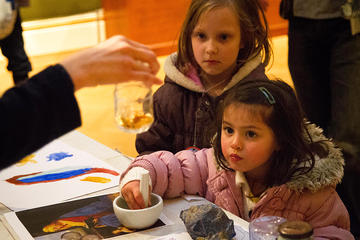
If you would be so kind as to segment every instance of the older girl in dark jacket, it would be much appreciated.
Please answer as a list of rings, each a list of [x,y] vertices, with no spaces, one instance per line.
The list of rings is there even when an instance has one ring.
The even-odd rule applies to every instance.
[[[271,51],[268,36],[267,23],[263,12],[257,1],[239,0],[220,1],[216,0],[193,0],[190,6],[183,25],[179,41],[178,51],[167,58],[164,69],[166,74],[165,84],[154,94],[154,123],[148,131],[137,135],[136,142],[136,148],[139,154],[143,154],[159,150],[167,150],[174,153],[183,149],[209,147],[209,140],[207,132],[207,126],[214,118],[214,110],[217,99],[226,91],[234,86],[240,81],[256,79],[267,79],[265,72],[265,67],[269,61]]]

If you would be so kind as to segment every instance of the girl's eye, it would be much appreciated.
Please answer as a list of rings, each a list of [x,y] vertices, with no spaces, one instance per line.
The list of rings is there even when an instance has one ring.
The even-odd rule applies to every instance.
[[[221,41],[224,41],[228,40],[229,36],[228,34],[221,34],[219,37]]]
[[[234,133],[234,130],[232,128],[228,127],[224,127],[223,130],[225,133],[230,134]]]
[[[204,33],[200,32],[197,32],[193,35],[195,35],[195,37],[201,40],[203,40],[207,37],[206,36]]]
[[[245,133],[246,137],[250,138],[254,138],[258,135],[253,131],[248,131]]]

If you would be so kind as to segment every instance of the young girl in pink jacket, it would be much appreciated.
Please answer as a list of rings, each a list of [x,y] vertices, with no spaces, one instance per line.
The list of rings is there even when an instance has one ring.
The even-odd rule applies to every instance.
[[[184,194],[197,194],[248,221],[261,216],[270,215],[280,216],[290,220],[302,220],[310,223],[314,229],[314,239],[354,239],[350,232],[350,222],[347,210],[335,190],[336,185],[342,180],[344,163],[340,149],[336,148],[333,143],[322,134],[322,130],[304,119],[303,113],[292,88],[282,81],[255,80],[241,82],[227,92],[218,104],[212,147],[194,152],[189,150],[181,151],[175,154],[165,151],[160,151],[136,158],[122,176],[120,185],[121,193],[131,208],[136,209],[145,207],[139,188],[138,172],[147,169],[150,174],[152,191],[166,198],[178,197]]]

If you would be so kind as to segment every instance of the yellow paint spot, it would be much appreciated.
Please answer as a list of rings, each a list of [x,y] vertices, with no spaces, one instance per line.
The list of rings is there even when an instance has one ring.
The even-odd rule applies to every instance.
[[[37,163],[37,161],[33,159],[36,156],[33,154],[31,154],[27,156],[21,160],[17,163],[15,164],[20,167],[21,166],[23,166],[27,164],[28,163]]]
[[[111,232],[116,235],[120,233],[131,233],[135,231],[133,230],[131,230],[125,227],[119,227],[115,230]]]
[[[83,179],[80,180],[82,181],[86,181],[100,183],[107,183],[111,181],[111,179],[100,177],[95,177],[89,176]]]

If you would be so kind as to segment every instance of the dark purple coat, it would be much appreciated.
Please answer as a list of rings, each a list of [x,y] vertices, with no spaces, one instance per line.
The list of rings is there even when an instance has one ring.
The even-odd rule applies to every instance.
[[[155,92],[153,105],[155,121],[149,130],[136,136],[136,148],[139,154],[141,155],[160,150],[166,150],[174,153],[194,146],[198,148],[210,147],[210,143],[211,131],[208,131],[215,117],[215,107],[216,101],[219,97],[212,97],[205,92],[202,86],[196,85],[193,80],[183,75],[173,64],[176,54],[173,54],[167,58],[164,68],[166,74],[165,83]],[[241,80],[268,79],[265,73],[265,69],[260,58],[255,58],[243,65],[233,77],[225,89],[229,89]]]

